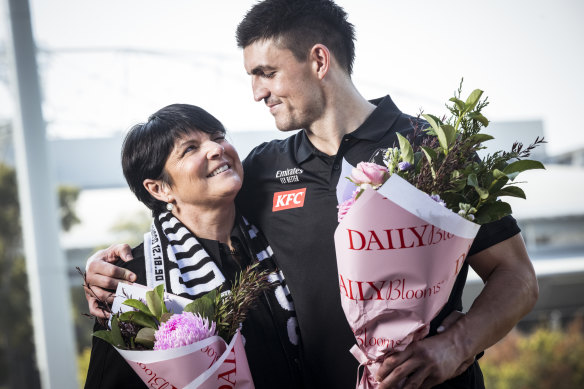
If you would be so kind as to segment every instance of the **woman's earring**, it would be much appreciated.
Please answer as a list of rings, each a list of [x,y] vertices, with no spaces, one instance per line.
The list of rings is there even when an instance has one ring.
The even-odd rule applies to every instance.
[[[175,206],[171,203],[167,203],[166,205],[166,209],[169,211],[172,211],[174,207]]]

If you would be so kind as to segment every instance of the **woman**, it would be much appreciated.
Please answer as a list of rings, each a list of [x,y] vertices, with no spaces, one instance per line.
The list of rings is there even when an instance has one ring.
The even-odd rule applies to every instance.
[[[219,121],[201,108],[192,105],[174,104],[161,109],[150,117],[147,123],[135,125],[127,134],[122,149],[122,164],[124,175],[130,188],[140,201],[152,210],[153,220],[151,232],[145,235],[145,241],[131,251],[135,260],[120,264],[138,275],[137,283],[150,285],[164,282],[167,292],[193,299],[221,286],[228,289],[239,272],[254,261],[260,260],[262,268],[275,269],[272,251],[260,232],[241,216],[235,206],[234,200],[242,185],[243,169],[236,150],[225,138],[225,129]],[[295,330],[290,334],[288,328],[297,323],[281,272],[276,274],[278,286],[264,294],[243,324],[242,329],[250,369],[257,388],[301,388],[297,363],[298,339]],[[94,337],[86,388],[142,388],[146,386],[111,345]],[[97,322],[95,330],[104,329]]]

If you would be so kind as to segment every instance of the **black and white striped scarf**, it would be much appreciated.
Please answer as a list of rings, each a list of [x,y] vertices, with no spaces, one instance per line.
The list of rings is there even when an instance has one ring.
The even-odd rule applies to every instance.
[[[144,246],[147,286],[153,288],[160,284],[165,284],[165,290],[170,293],[191,299],[195,299],[223,285],[223,291],[227,287],[225,278],[216,264],[193,234],[175,217],[169,212],[163,212],[154,217],[150,232],[144,235]],[[237,222],[245,237],[244,245],[249,248],[249,255],[253,255],[251,260],[259,260],[262,264],[262,268],[273,270],[268,279],[276,286],[268,292],[268,298],[278,303],[269,305],[275,308],[271,311],[278,321],[285,322],[285,331],[292,347],[297,347],[299,342],[298,327],[292,299],[282,272],[277,269],[274,259],[272,250],[262,233],[242,216],[238,216]]]

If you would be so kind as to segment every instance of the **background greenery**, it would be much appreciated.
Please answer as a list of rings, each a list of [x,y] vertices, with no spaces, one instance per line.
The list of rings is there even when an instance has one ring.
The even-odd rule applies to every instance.
[[[40,388],[40,382],[35,360],[33,335],[25,260],[22,243],[21,225],[15,169],[0,162],[0,292],[3,297],[0,306],[0,388]],[[62,229],[66,231],[79,222],[74,210],[75,203],[79,194],[79,188],[63,186],[58,188],[61,223]],[[73,308],[77,335],[84,339],[77,344],[81,347],[88,346],[89,336],[84,335],[87,331],[87,321],[91,327],[91,321],[83,318],[79,313],[79,308]],[[75,307],[81,307],[81,298],[85,302],[81,288],[74,288],[78,291],[71,291],[76,302]]]
[[[517,331],[512,332],[496,345],[487,350],[480,363],[485,379],[486,389],[567,389],[584,388],[584,347],[583,322],[582,318],[576,318],[564,329],[556,330],[541,326],[529,334],[523,334]]]

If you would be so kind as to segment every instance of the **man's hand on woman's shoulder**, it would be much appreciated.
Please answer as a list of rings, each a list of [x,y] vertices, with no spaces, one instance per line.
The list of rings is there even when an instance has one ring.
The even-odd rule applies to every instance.
[[[111,304],[113,300],[113,294],[112,290],[116,289],[119,282],[132,282],[136,280],[136,275],[129,270],[113,265],[119,258],[126,262],[133,259],[130,246],[126,244],[113,245],[106,249],[98,251],[87,260],[85,281],[84,288],[90,314],[102,318],[107,318],[110,314],[104,310],[100,301],[107,302]]]

